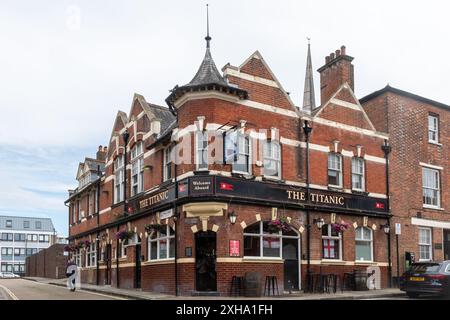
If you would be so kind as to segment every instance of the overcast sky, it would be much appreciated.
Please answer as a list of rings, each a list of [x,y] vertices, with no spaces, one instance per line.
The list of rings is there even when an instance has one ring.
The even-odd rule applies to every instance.
[[[0,6],[0,214],[51,216],[59,233],[67,234],[67,208],[63,205],[68,189],[76,186],[75,176],[78,162],[86,156],[94,156],[98,145],[107,144],[115,116],[119,109],[128,113],[134,91],[143,94],[149,102],[163,105],[169,90],[176,84],[185,84],[195,75],[205,51],[205,1],[165,1],[131,0],[85,1],[45,0],[35,1],[1,0]],[[325,56],[345,44],[349,55],[354,56],[356,94],[360,98],[388,84],[448,104],[450,100],[447,78],[450,70],[450,28],[448,24],[449,5],[447,1],[313,1],[209,0],[213,57],[219,69],[227,63],[238,66],[255,50],[259,50],[295,103],[300,105],[304,82],[307,37],[311,37],[314,70],[323,65]],[[316,73],[316,93],[318,102],[319,85]]]

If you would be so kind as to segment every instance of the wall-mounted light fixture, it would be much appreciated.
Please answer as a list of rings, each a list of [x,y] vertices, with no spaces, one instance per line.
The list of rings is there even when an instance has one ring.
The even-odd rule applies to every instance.
[[[323,225],[324,227],[325,222],[323,218],[317,218],[313,220],[313,223],[316,224],[316,225],[319,230],[322,229]]]
[[[233,211],[229,213],[228,216],[230,220],[231,224],[233,224],[233,226],[236,222],[237,218],[237,213],[236,215],[235,211]]]

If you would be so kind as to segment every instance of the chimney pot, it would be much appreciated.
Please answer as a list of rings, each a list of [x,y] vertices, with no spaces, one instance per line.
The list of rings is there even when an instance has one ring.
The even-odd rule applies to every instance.
[[[339,49],[335,51],[336,57],[340,56],[341,55],[341,51]]]
[[[326,56],[325,58],[325,62],[326,64],[330,62],[330,56]]]
[[[335,53],[331,53],[330,55],[330,59],[333,60],[335,57]]]
[[[102,146],[101,145],[98,147],[98,151],[102,151]]]
[[[107,148],[108,150],[107,146],[104,146],[103,148],[103,152],[107,152]]]
[[[341,47],[341,53],[342,55],[346,55],[346,48],[343,44]]]

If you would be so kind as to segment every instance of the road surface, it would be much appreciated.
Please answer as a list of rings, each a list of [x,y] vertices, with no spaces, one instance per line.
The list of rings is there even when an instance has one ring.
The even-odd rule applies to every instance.
[[[22,279],[0,279],[0,300],[122,300],[124,299],[103,294],[79,290],[72,292],[65,287],[61,287]]]

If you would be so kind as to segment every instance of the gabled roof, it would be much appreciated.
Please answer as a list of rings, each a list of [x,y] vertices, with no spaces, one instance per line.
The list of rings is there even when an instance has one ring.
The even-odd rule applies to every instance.
[[[376,131],[376,129],[364,109],[355,95],[349,84],[346,82],[339,87],[339,88],[325,104],[313,110],[311,114],[313,117],[317,117],[321,118],[321,113],[330,106],[340,106],[342,102],[344,106],[349,105],[357,111],[362,113],[363,118],[371,130]],[[348,101],[336,99],[346,91],[346,92],[349,97],[348,99],[352,101]],[[346,108],[345,106],[341,108]],[[332,120],[338,122],[340,121]]]
[[[379,96],[385,93],[389,92],[403,96],[418,101],[438,107],[444,109],[448,111],[450,110],[450,105],[449,105],[433,100],[399,89],[392,87],[388,84],[387,86],[364,97],[359,100],[362,104]]]

